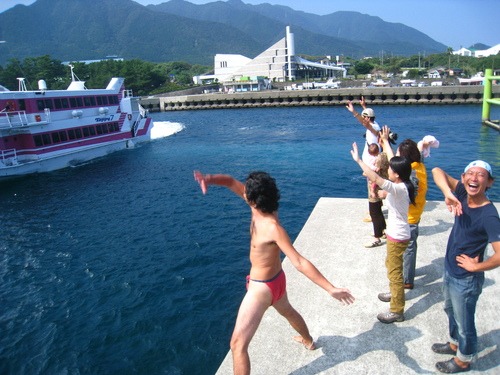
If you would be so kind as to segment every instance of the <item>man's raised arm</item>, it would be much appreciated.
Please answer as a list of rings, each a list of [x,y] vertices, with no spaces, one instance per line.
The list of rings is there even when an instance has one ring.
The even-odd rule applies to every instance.
[[[200,171],[194,171],[194,178],[199,184],[204,195],[208,189],[208,185],[214,185],[223,186],[229,189],[239,196],[244,199],[244,184],[229,175],[221,174],[207,174],[203,175]]]

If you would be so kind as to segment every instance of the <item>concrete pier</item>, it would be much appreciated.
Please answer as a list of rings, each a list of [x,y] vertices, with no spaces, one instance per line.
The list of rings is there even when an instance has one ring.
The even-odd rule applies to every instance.
[[[449,86],[405,87],[381,87],[326,89],[292,90],[271,90],[251,92],[238,92],[229,94],[221,93],[198,94],[194,95],[164,96],[141,98],[141,105],[152,112],[160,111],[200,110],[240,108],[277,107],[310,106],[326,106],[345,105],[348,100],[357,100],[364,95],[368,105],[411,105],[420,104],[424,105],[475,104],[483,104],[483,86],[475,86]],[[500,85],[495,85],[492,93],[496,96],[500,96]]]
[[[306,321],[318,347],[316,351],[309,351],[291,339],[296,334],[285,320],[271,308],[267,311],[250,347],[252,375],[291,374],[297,375],[328,374],[344,375],[361,374],[377,375],[426,374],[436,373],[435,363],[452,357],[435,353],[430,349],[433,342],[447,342],[447,319],[443,310],[441,286],[446,243],[454,220],[443,202],[428,201],[420,224],[415,289],[406,291],[405,322],[384,325],[375,318],[377,314],[388,310],[389,304],[378,300],[377,293],[388,291],[385,263],[386,247],[366,248],[362,245],[371,239],[372,224],[361,221],[367,214],[368,205],[366,199],[321,198],[294,243],[299,252],[312,261],[334,285],[349,288],[356,298],[354,305],[343,306],[297,271],[286,258],[282,264],[287,275],[289,299]],[[469,374],[500,374],[500,268],[487,272],[485,285],[477,307],[476,319],[479,341],[479,357]],[[229,352],[216,375],[232,375],[232,358]],[[490,247],[487,254],[493,254]],[[495,205],[500,212],[500,204]]]

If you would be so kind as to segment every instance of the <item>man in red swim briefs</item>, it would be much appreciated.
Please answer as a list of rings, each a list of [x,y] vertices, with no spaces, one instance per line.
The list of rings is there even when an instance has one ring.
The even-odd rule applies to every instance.
[[[266,284],[270,290],[272,295],[272,299],[271,304],[272,305],[282,297],[286,291],[286,277],[284,271],[280,270],[278,274],[272,278],[268,280],[259,280],[251,279],[249,274],[246,279],[247,281],[247,291],[248,287],[250,281],[256,282],[260,282]]]
[[[251,209],[250,244],[250,255],[251,269],[247,281],[247,292],[240,306],[230,345],[233,358],[233,374],[250,374],[250,361],[248,351],[248,347],[258,327],[267,308],[272,305],[290,324],[300,334],[293,339],[303,344],[306,348],[311,350],[315,349],[314,341],[303,318],[288,301],[286,290],[286,279],[281,265],[280,250],[284,253],[295,267],[299,271],[330,294],[329,295],[345,304],[350,304],[354,302],[354,298],[348,289],[334,287],[318,270],[313,264],[297,252],[290,240],[286,231],[280,224],[277,213],[280,195],[274,179],[268,174],[264,172],[251,172],[244,184],[228,175],[205,175],[195,170],[194,176],[205,195],[208,185],[215,185],[224,186],[245,200]]]

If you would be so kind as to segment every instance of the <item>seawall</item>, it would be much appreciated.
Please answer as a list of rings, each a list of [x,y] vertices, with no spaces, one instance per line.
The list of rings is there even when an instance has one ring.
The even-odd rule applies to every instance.
[[[350,100],[357,100],[363,95],[369,105],[447,105],[482,104],[484,86],[442,86],[410,87],[381,87],[326,89],[291,90],[271,90],[250,92],[197,94],[196,95],[161,96],[142,98],[140,103],[151,112],[166,111],[242,108],[275,107],[312,106],[327,106],[344,105]],[[500,96],[500,85],[494,85],[492,94],[496,97]]]

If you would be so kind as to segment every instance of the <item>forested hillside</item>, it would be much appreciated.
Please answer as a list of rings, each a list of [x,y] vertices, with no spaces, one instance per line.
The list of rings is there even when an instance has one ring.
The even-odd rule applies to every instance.
[[[444,52],[447,48],[419,31],[400,24],[387,23],[379,18],[352,12],[337,12],[330,15],[320,16],[296,11],[288,7],[265,4],[249,5],[237,0],[197,5],[181,0],[175,0],[158,5],[145,7],[131,0],[38,0],[29,6],[19,5],[0,14],[0,40],[6,41],[0,47],[0,65],[11,59],[48,55],[64,61],[101,59],[113,54],[125,59],[140,59],[153,62],[184,61],[194,64],[212,65],[214,55],[218,53],[241,54],[252,58],[284,36],[286,26],[290,24],[295,35],[296,53],[310,55],[343,55],[357,59],[367,56],[377,56],[381,51],[394,55],[410,55],[422,50],[432,53]]]

